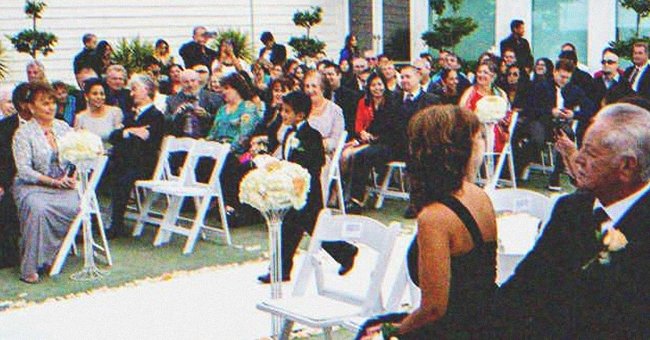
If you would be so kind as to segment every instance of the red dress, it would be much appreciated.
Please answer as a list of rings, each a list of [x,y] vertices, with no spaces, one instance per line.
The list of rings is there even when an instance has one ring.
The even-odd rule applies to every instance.
[[[495,123],[494,130],[495,139],[494,144],[494,152],[501,152],[505,144],[508,140],[509,136],[508,125],[510,124],[510,120],[512,113],[510,110],[508,110],[503,120],[496,124]],[[477,102],[485,96],[479,93],[476,86],[472,86],[466,90],[470,91],[466,102],[465,107],[475,113]],[[505,93],[495,88],[495,94],[501,96],[505,96]],[[507,100],[507,96],[505,99]]]

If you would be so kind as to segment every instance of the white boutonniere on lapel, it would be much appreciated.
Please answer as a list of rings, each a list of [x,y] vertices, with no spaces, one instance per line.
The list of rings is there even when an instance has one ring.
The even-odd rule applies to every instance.
[[[291,151],[304,151],[304,147],[303,149],[300,141],[294,134],[288,139],[287,143]]]
[[[594,262],[598,261],[599,264],[604,265],[608,265],[611,260],[611,253],[617,252],[625,248],[628,243],[626,236],[618,229],[608,229],[604,234],[602,238],[602,247],[598,254],[591,259],[586,264],[582,266],[582,270],[588,269]]]

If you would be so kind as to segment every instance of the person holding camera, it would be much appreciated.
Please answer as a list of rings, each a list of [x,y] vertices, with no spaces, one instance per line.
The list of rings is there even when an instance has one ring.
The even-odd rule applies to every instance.
[[[177,94],[168,98],[167,103],[167,108],[165,114],[168,127],[167,132],[175,136],[180,137],[205,138],[210,130],[215,114],[224,103],[223,99],[217,94],[201,88],[199,76],[197,72],[191,69],[181,72],[181,78],[182,90]]]
[[[575,66],[570,60],[560,59],[556,64],[553,72],[554,82],[540,82],[535,84],[527,106],[522,113],[528,132],[528,139],[519,156],[516,156],[518,173],[523,173],[529,162],[538,158],[546,142],[554,141],[559,135],[567,135],[571,140],[575,140],[575,135],[571,125],[575,119],[586,124],[595,112],[595,106],[582,89],[571,81]],[[549,178],[548,189],[552,191],[561,191],[560,175],[564,170],[564,163],[559,155],[555,152],[555,166]]]

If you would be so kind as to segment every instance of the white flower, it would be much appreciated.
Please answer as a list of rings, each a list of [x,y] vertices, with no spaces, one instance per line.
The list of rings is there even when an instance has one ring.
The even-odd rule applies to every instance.
[[[476,108],[475,112],[479,119],[481,123],[493,123],[505,117],[508,109],[508,103],[503,97],[497,96],[485,96],[479,100],[476,104]]]
[[[263,212],[265,211],[283,209],[291,207],[298,210],[305,206],[310,186],[310,181],[311,177],[306,169],[297,164],[285,161],[281,161],[267,155],[261,155],[254,158],[253,162],[256,164],[257,168],[249,172],[241,181],[239,198],[242,203],[246,203]]]
[[[72,131],[66,134],[59,142],[59,150],[61,158],[74,164],[93,160],[100,156],[104,153],[103,145],[100,137],[92,132],[85,130],[81,130],[77,131]]]
[[[293,136],[290,137],[287,142],[290,149],[294,150],[300,147],[300,140],[293,135]]]
[[[619,229],[615,229],[608,230],[603,239],[603,244],[609,252],[614,252],[618,251],[622,249],[627,245],[628,241],[625,236]]]

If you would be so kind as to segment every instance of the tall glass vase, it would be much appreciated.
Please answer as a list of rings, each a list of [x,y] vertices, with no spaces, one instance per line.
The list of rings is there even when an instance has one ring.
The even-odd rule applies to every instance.
[[[94,258],[94,240],[92,235],[91,208],[91,200],[87,198],[86,191],[90,189],[88,183],[90,166],[78,166],[77,170],[79,174],[79,180],[78,187],[81,199],[82,223],[83,242],[84,262],[84,266],[82,270],[71,275],[71,279],[77,281],[89,281],[101,279],[107,272],[101,270],[96,266]]]
[[[281,228],[282,222],[289,209],[285,208],[286,209],[276,209],[264,211],[262,213],[266,221],[268,229],[268,234],[270,257],[270,273],[271,299],[278,299],[282,297],[282,251],[281,242],[282,244]],[[278,337],[282,327],[282,318],[276,316],[272,316],[272,332],[273,336]]]

